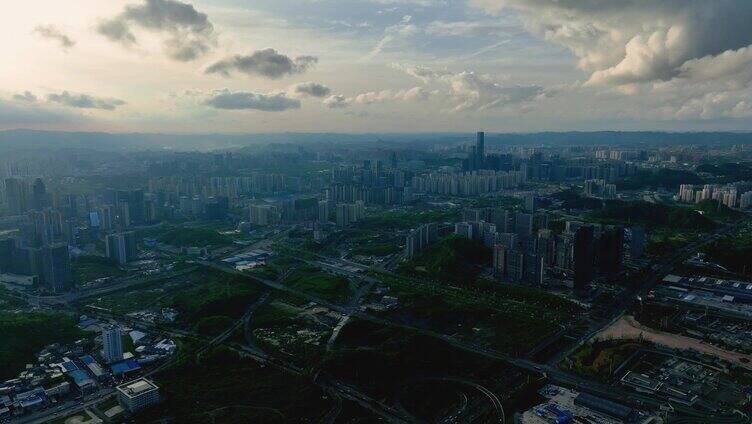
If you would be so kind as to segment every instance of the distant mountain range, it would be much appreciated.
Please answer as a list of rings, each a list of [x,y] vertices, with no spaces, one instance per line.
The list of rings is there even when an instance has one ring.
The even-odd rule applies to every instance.
[[[17,129],[0,131],[0,150],[77,149],[88,149],[104,151],[167,150],[185,151],[190,150],[209,150],[230,149],[267,144],[330,145],[339,144],[380,147],[423,147],[438,144],[468,143],[474,141],[474,134],[462,133],[415,133],[411,134],[391,133],[375,134],[310,133],[228,134],[191,134],[181,135],[173,134],[68,132]],[[485,134],[487,146],[513,145],[608,145],[630,147],[654,145],[723,145],[752,143],[752,132],[698,132],[682,133],[660,132],[616,132],[602,131],[598,132],[489,133]]]

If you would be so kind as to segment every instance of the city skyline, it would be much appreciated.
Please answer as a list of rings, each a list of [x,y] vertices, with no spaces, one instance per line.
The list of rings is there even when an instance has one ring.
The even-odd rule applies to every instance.
[[[647,129],[676,131],[749,130],[752,126],[752,106],[749,102],[752,31],[743,25],[752,15],[752,6],[742,1],[628,1],[605,6],[582,1],[504,0],[367,0],[355,2],[332,0],[294,2],[215,0],[181,2],[172,0],[77,1],[75,5],[38,0],[14,5],[0,18],[5,60],[0,61],[0,129],[22,128],[79,131],[188,133],[322,132],[407,132],[484,130],[518,132],[553,130]]]

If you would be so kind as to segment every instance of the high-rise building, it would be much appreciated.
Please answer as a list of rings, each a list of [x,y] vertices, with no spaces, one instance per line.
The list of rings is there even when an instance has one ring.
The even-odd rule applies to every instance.
[[[477,132],[476,137],[475,155],[476,169],[483,169],[485,161],[485,141],[484,143],[485,133],[483,132]]]
[[[573,257],[574,255],[574,288],[578,290],[584,289],[588,283],[592,281],[594,277],[594,230],[592,226],[586,225],[579,228],[575,233],[574,248]]]
[[[29,209],[30,199],[29,187],[26,180],[15,178],[9,178],[5,180],[5,190],[6,202],[8,206],[8,210],[11,215],[21,215]]]
[[[427,223],[411,231],[406,238],[406,243],[405,252],[407,257],[411,258],[419,251],[427,247],[438,239],[438,223]]]
[[[116,213],[115,208],[111,205],[105,205],[100,208],[98,212],[99,224],[99,228],[106,231],[112,229],[115,221]]]
[[[536,209],[536,198],[534,193],[529,193],[525,195],[524,202],[525,211],[529,213],[534,213]]]
[[[121,265],[124,265],[137,259],[138,255],[136,237],[135,232],[125,232],[121,233],[111,234],[106,236],[106,253],[107,257]]]
[[[317,218],[319,223],[329,223],[330,212],[329,203],[327,200],[322,200],[318,202],[318,214]]]
[[[11,273],[13,269],[13,259],[14,251],[16,248],[16,244],[15,240],[11,238],[5,239],[0,239],[0,273]]]
[[[263,226],[269,225],[273,224],[277,222],[280,215],[276,208],[271,205],[250,205],[250,223],[254,225]]]
[[[105,362],[109,364],[123,360],[123,353],[122,336],[120,328],[116,326],[102,328],[103,354],[103,358]]]
[[[613,226],[606,229],[601,233],[598,242],[598,247],[596,253],[597,263],[599,272],[609,277],[613,277],[621,271],[624,251],[623,247],[624,241],[624,227]]]
[[[630,255],[632,259],[638,259],[642,257],[646,244],[646,234],[644,228],[640,227],[632,227],[630,230],[631,239],[630,242]]]
[[[41,271],[42,280],[49,290],[56,293],[60,293],[67,290],[72,280],[72,275],[70,258],[68,245],[65,243],[58,243],[41,247],[41,253],[42,267]]]
[[[515,217],[515,232],[520,239],[527,239],[531,237],[533,229],[533,215],[526,213],[517,213]]]

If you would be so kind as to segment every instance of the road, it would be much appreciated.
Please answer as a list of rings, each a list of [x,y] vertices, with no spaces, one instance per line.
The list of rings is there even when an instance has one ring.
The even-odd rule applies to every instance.
[[[68,402],[64,405],[51,408],[26,416],[15,418],[10,422],[13,424],[41,424],[63,418],[81,412],[85,409],[90,408],[103,401],[114,394],[115,389],[114,388],[103,389],[93,397],[87,400],[81,401],[74,401]]]

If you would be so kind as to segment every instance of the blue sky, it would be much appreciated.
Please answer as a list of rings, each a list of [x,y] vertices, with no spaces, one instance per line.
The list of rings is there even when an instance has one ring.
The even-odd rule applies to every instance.
[[[188,0],[75,0],[29,0],[7,7],[0,22],[0,129],[15,128],[183,133],[309,131],[367,132],[592,130],[599,129],[726,130],[750,129],[752,120],[752,47],[752,4],[745,0],[632,0],[608,1],[578,0]]]

